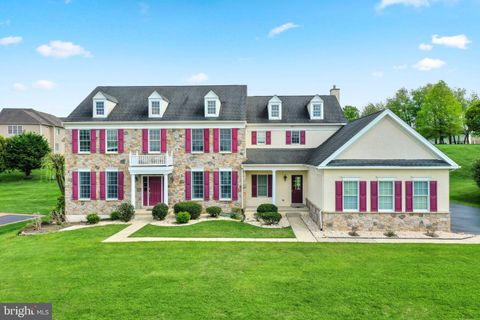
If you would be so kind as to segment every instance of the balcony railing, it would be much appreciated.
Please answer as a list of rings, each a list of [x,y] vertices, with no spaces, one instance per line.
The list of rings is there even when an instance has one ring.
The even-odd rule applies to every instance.
[[[141,155],[137,154],[130,154],[129,159],[129,165],[132,166],[173,166],[173,154],[155,154]]]

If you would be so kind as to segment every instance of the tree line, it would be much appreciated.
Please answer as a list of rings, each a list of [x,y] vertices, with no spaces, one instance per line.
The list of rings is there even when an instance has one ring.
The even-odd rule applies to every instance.
[[[469,143],[471,135],[480,136],[480,99],[477,93],[468,93],[464,88],[450,88],[445,81],[440,81],[434,84],[430,84],[411,90],[404,88],[399,89],[394,96],[377,103],[370,103],[360,111],[356,106],[346,105],[343,109],[345,116],[349,122],[364,116],[386,109],[390,110],[425,137],[439,144],[443,144],[447,142],[451,144],[465,143]]]

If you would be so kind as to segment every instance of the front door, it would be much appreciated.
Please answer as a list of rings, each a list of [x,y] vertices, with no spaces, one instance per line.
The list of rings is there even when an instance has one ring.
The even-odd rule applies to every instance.
[[[291,186],[292,194],[292,204],[302,204],[303,202],[303,176],[301,175],[292,175],[292,188]]]
[[[144,206],[154,206],[157,204],[162,202],[163,190],[163,181],[161,176],[145,176],[144,187],[144,201]]]

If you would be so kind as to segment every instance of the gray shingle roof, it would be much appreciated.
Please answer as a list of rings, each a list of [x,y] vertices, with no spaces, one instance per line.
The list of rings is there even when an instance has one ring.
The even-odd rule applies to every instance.
[[[97,121],[194,121],[198,120],[209,121],[223,120],[242,121],[246,121],[246,101],[247,87],[243,85],[211,85],[207,86],[104,86],[98,87],[90,93],[68,117],[66,122]],[[118,103],[106,119],[92,118],[92,98],[99,91],[117,100]],[[165,113],[162,118],[157,118],[153,119],[148,117],[148,98],[155,90],[162,96],[169,100],[169,104]],[[204,96],[212,89],[218,96],[221,102],[220,116],[216,118],[204,118]]]
[[[324,120],[310,120],[310,118],[307,107],[309,103],[314,96],[277,96],[282,102],[282,120],[268,120],[268,101],[274,96],[253,96],[247,97],[247,118],[249,123],[346,123],[347,121],[344,116],[342,109],[335,96],[327,95],[320,95],[320,96],[324,102]]]
[[[315,149],[309,148],[305,149],[247,149],[247,159],[243,164],[305,164],[307,161],[311,151]]]
[[[341,160],[332,160],[327,166],[343,167],[352,166],[391,166],[414,167],[432,167],[451,166],[443,160],[433,159],[343,159]]]
[[[0,124],[17,124],[21,125],[34,124],[40,124],[50,126],[62,127],[62,120],[50,114],[42,112],[29,108],[3,108],[0,112]]]

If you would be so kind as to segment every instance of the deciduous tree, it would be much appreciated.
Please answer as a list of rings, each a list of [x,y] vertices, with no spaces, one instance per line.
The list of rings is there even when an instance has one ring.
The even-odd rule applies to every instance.
[[[6,160],[7,168],[12,169],[17,169],[25,173],[26,178],[30,177],[31,171],[41,167],[43,157],[49,153],[50,149],[48,143],[43,136],[31,132],[27,132],[12,137],[7,140],[6,149]]]
[[[360,113],[357,107],[351,105],[347,105],[343,108],[343,112],[344,114],[346,119],[350,122],[355,120],[359,118],[360,114]]]

